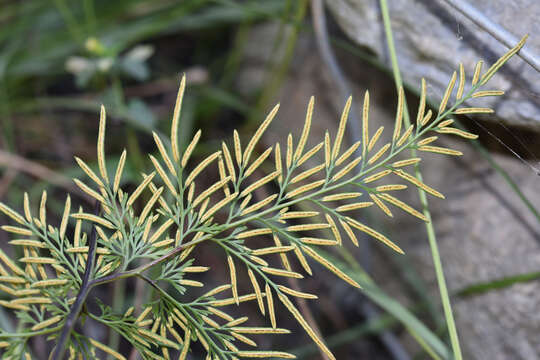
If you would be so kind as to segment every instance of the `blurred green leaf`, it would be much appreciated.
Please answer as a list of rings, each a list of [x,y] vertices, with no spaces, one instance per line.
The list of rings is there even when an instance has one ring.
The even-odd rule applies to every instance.
[[[320,249],[316,249],[318,253],[356,281],[362,286],[362,289],[357,289],[363,293],[371,300],[389,314],[393,316],[409,330],[425,343],[420,345],[428,347],[432,351],[444,359],[450,359],[450,353],[447,345],[442,342],[437,335],[429,329],[410,311],[388,295],[374,283],[368,275],[362,272],[356,271],[329,253]]]
[[[505,277],[486,282],[479,283],[468,286],[456,292],[456,295],[464,297],[469,296],[479,295],[490,291],[495,290],[506,288],[511,286],[515,284],[534,281],[540,279],[540,272],[532,272],[511,276]]]
[[[144,102],[139,99],[133,99],[129,102],[127,111],[131,120],[139,127],[151,130],[155,127],[156,119],[153,113],[150,109]]]

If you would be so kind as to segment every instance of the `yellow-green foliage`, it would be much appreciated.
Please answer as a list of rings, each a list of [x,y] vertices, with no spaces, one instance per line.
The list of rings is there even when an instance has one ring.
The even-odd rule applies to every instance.
[[[450,155],[461,155],[460,151],[433,145],[438,136],[425,137],[433,132],[473,139],[477,136],[452,127],[453,114],[485,113],[493,110],[480,107],[462,107],[464,102],[478,97],[503,95],[500,91],[480,89],[500,66],[521,48],[524,40],[481,76],[481,63],[476,67],[471,87],[465,89],[466,76],[461,65],[456,95],[452,98],[457,77],[455,72],[441,102],[437,116],[426,110],[426,84],[422,82],[421,99],[415,125],[403,130],[404,92],[400,90],[392,141],[385,144],[376,144],[384,128],[371,133],[369,121],[369,93],[364,96],[362,141],[344,150],[342,146],[351,100],[347,101],[336,135],[327,132],[323,141],[308,149],[314,101],[310,100],[304,127],[300,135],[289,134],[284,147],[277,143],[256,157],[254,152],[258,142],[277,114],[279,106],[275,107],[244,146],[235,131],[233,144],[222,143],[221,149],[193,165],[189,161],[202,133],[198,131],[183,153],[178,146],[178,130],[185,81],[182,77],[172,123],[170,145],[153,134],[161,158],[150,157],[156,171],[144,175],[140,185],[130,194],[119,187],[127,154],[124,150],[113,176],[107,172],[105,150],[106,113],[102,107],[97,148],[98,172],[79,159],[75,159],[91,181],[75,180],[80,189],[97,201],[99,212],[72,208],[68,196],[60,226],[47,224],[46,208],[47,194],[43,193],[37,213],[33,213],[28,197],[24,197],[24,214],[20,215],[5,204],[0,204],[0,210],[15,223],[1,227],[13,236],[12,246],[21,248],[22,257],[13,260],[0,250],[0,290],[13,299],[0,301],[0,305],[16,312],[20,324],[16,333],[0,330],[0,343],[5,358],[19,358],[27,354],[28,338],[46,334],[49,341],[57,342],[71,354],[92,354],[97,348],[120,360],[126,358],[105,345],[78,332],[66,319],[77,320],[90,289],[116,280],[138,277],[155,290],[155,300],[138,311],[131,307],[123,314],[114,313],[107,305],[101,305],[101,313],[85,315],[119,333],[147,359],[175,356],[181,360],[186,358],[192,344],[199,343],[207,350],[207,359],[265,358],[295,358],[290,354],[277,351],[243,350],[257,345],[249,335],[260,334],[289,334],[289,330],[278,327],[275,306],[282,304],[328,357],[335,358],[296,308],[293,298],[316,299],[316,295],[291,289],[283,282],[288,278],[302,279],[305,273],[311,275],[310,259],[320,264],[352,286],[360,286],[316,250],[320,246],[340,246],[347,239],[358,247],[357,232],[365,233],[402,254],[402,249],[382,233],[363,224],[356,215],[368,207],[377,208],[390,217],[395,207],[426,222],[423,214],[394,195],[411,184],[438,198],[445,198],[441,193],[418,180],[405,169],[418,164],[422,158],[397,159],[397,155],[408,149]],[[184,301],[182,296],[193,287],[206,287],[195,278],[198,273],[212,270],[192,258],[193,250],[205,241],[223,250],[223,262],[229,267],[230,282],[209,290],[194,300]],[[221,308],[240,306],[247,301],[256,301],[267,326],[245,326],[248,317],[234,318]],[[221,178],[205,190],[197,186],[197,182],[211,166],[216,168]],[[240,272],[248,273],[253,293],[241,294],[238,282]],[[150,198],[137,214],[133,205],[143,192]],[[300,167],[309,160],[317,159],[317,154],[324,160],[308,169]],[[263,163],[275,167],[265,176],[258,176]],[[253,238],[269,239],[263,247],[255,248]],[[316,210],[306,212],[301,203],[310,203]],[[301,268],[293,268],[290,258],[297,258]],[[73,233],[66,233],[70,222],[75,225]],[[63,349],[56,348],[57,359]]]

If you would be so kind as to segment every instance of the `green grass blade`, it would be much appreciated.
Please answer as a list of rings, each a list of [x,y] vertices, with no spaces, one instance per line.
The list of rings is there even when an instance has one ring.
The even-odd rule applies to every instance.
[[[501,278],[491,281],[474,284],[457,291],[455,294],[458,296],[465,297],[469,296],[478,295],[494,290],[503,289],[512,286],[512,285],[522,283],[534,281],[540,279],[540,272],[530,272]]]
[[[388,313],[394,317],[408,329],[414,332],[418,338],[422,339],[424,345],[444,359],[450,359],[450,352],[447,346],[410,311],[388,295],[371,280],[367,274],[353,270],[350,266],[346,265],[334,256],[323,250],[317,249],[318,253],[360,284],[363,288],[358,290],[365,294],[372,301]]]
[[[445,278],[435,233],[428,205],[426,193],[422,190],[418,189],[420,200],[423,210],[423,214],[428,220],[426,223],[426,228],[436,275],[438,285],[451,343],[454,356],[456,360],[462,360],[462,355],[459,340]],[[390,21],[388,8],[386,0],[380,0],[381,8],[386,36],[391,59],[393,72],[396,85],[398,89],[402,87],[403,83],[400,72],[395,49]],[[407,106],[404,106],[404,118],[406,127],[410,125],[410,118],[408,113]],[[418,180],[422,182],[422,175],[419,169],[418,164],[415,167],[415,175]],[[416,152],[413,148],[410,155],[415,156]]]

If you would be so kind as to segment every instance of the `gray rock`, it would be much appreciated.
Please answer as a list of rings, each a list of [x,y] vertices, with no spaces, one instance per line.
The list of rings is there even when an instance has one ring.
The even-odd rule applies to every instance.
[[[461,14],[441,0],[393,0],[388,2],[398,59],[405,81],[416,86],[420,83],[421,77],[425,77],[430,86],[429,91],[434,99],[441,98],[453,71],[457,69],[459,62],[463,62],[466,72],[471,75],[476,61],[483,58],[489,65],[508,49]],[[503,99],[493,99],[485,104],[496,105],[497,118],[509,124],[525,126],[531,129],[540,130],[540,74],[521,59],[514,57],[491,81],[491,87],[508,91]],[[326,0],[327,5],[340,27],[356,44],[367,47],[375,52],[380,58],[389,63],[383,25],[377,0]],[[540,54],[540,2],[533,0],[495,0],[491,1],[469,0],[467,1],[495,22],[503,26],[519,38],[527,33],[531,35],[525,45],[536,54]]]

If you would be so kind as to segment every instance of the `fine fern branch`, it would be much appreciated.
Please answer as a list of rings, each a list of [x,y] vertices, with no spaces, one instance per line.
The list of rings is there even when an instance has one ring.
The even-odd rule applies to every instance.
[[[177,135],[185,82],[182,78],[172,121],[170,148],[154,133],[160,159],[149,156],[154,168],[130,194],[119,187],[127,155],[124,150],[112,178],[107,171],[104,148],[106,121],[105,109],[101,111],[97,150],[99,167],[96,172],[80,159],[75,159],[92,182],[75,181],[81,190],[96,200],[101,213],[89,213],[81,209],[73,210],[68,196],[60,226],[48,225],[46,217],[46,192],[42,196],[37,217],[32,214],[29,198],[25,195],[23,216],[1,203],[0,208],[15,224],[1,227],[16,237],[10,244],[23,249],[23,256],[13,261],[0,249],[0,289],[13,300],[0,300],[0,305],[12,309],[20,320],[20,332],[0,331],[0,344],[5,358],[19,358],[28,352],[28,339],[43,334],[56,345],[52,359],[61,359],[64,353],[94,356],[97,349],[117,359],[125,359],[116,350],[84,335],[74,326],[84,314],[123,337],[146,359],[176,355],[183,360],[197,341],[207,353],[206,359],[269,358],[295,358],[286,352],[243,350],[245,346],[257,346],[250,336],[260,334],[288,334],[289,330],[277,327],[276,306],[281,303],[330,359],[336,359],[294,305],[292,298],[317,299],[316,295],[289,288],[282,282],[284,278],[304,278],[303,272],[313,274],[308,259],[315,261],[352,286],[361,287],[356,281],[319,253],[318,247],[342,246],[344,235],[357,247],[356,232],[366,233],[401,254],[402,249],[382,233],[360,222],[355,214],[364,208],[376,207],[389,217],[396,207],[426,222],[424,215],[394,195],[412,185],[436,197],[445,196],[402,169],[421,161],[421,157],[402,160],[396,158],[407,149],[450,155],[461,155],[459,151],[434,145],[438,133],[470,138],[477,136],[452,127],[452,116],[467,113],[489,113],[491,109],[479,107],[463,107],[464,102],[478,97],[503,95],[501,91],[481,90],[497,69],[523,46],[525,38],[481,76],[481,61],[466,92],[464,68],[460,65],[460,76],[454,75],[442,100],[437,115],[425,111],[426,82],[422,82],[421,104],[415,125],[403,128],[404,94],[400,92],[391,142],[378,144],[384,129],[380,127],[372,135],[369,124],[369,92],[365,94],[362,127],[362,140],[346,149],[342,147],[351,99],[347,101],[334,139],[327,131],[323,141],[308,149],[314,100],[310,99],[303,129],[298,139],[289,133],[284,148],[278,143],[255,156],[258,142],[277,114],[279,105],[273,109],[244,147],[235,130],[232,147],[223,142],[221,148],[192,167],[190,159],[202,133],[198,131],[184,151],[179,148]],[[97,286],[127,278],[141,278],[154,292],[154,298],[138,312],[132,306],[123,314],[115,313],[108,305],[100,303],[100,313],[91,313],[83,307],[90,291]],[[197,264],[193,251],[205,241],[222,250],[231,281],[190,300],[204,284],[197,280],[197,274],[208,271],[208,267]],[[221,308],[251,301],[256,302],[262,315],[268,317],[270,326],[246,326],[247,317],[234,318]],[[208,188],[196,189],[197,180],[212,167],[218,170],[220,178]],[[241,295],[237,278],[240,272],[247,272],[254,292]],[[135,211],[134,205],[144,192],[150,196],[139,213]],[[259,176],[261,165],[272,161],[275,169],[263,177]],[[296,257],[302,268],[296,271],[288,259]],[[257,239],[271,239],[272,243],[256,248]],[[315,206],[313,211],[299,210],[304,202]],[[263,187],[271,192],[263,199],[257,198]],[[358,148],[363,156],[354,158]],[[314,162],[308,170],[303,167]]]

